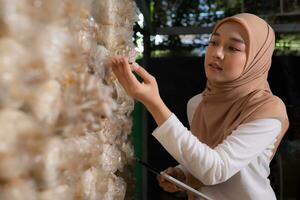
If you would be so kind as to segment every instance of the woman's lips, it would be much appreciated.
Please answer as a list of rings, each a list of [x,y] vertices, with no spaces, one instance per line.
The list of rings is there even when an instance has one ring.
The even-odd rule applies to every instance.
[[[210,67],[215,70],[220,71],[224,70],[217,64],[215,63],[210,63],[209,66]]]

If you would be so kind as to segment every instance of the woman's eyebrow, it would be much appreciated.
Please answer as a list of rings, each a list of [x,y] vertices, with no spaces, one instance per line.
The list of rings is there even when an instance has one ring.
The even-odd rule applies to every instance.
[[[220,36],[220,34],[216,32],[213,32],[212,35],[215,36]]]
[[[234,37],[230,37],[229,39],[235,42],[236,42],[240,43],[245,44],[245,41],[242,39]],[[212,33],[213,36],[219,36],[221,35],[217,32]]]
[[[230,37],[230,41],[231,39],[232,41],[240,43],[245,44],[244,40],[239,38],[234,37]]]

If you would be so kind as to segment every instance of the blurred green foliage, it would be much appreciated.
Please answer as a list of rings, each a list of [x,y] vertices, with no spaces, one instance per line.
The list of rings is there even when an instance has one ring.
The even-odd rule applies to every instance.
[[[221,18],[242,12],[247,12],[259,15],[265,19],[270,23],[300,23],[300,10],[300,1],[290,0],[282,1],[284,3],[280,9],[280,0],[262,1],[258,0],[191,0],[187,1],[181,0],[152,0],[150,4],[151,19],[154,27],[188,27],[211,27]],[[169,35],[161,37],[160,43],[155,42],[154,36],[151,40],[151,46],[152,56],[185,55],[193,55],[196,48],[205,49],[205,41],[198,43],[194,41],[202,36],[195,36],[195,40],[191,40],[188,44],[184,43],[180,35]],[[277,34],[276,48],[275,55],[300,55],[300,49],[299,45],[300,41],[299,36],[300,33],[289,33],[285,34]]]

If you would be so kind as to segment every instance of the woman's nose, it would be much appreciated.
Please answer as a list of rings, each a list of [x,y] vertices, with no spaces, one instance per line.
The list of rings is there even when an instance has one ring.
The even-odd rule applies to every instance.
[[[223,60],[224,58],[224,54],[223,47],[220,46],[214,49],[215,50],[213,54],[213,58],[214,56],[215,58]]]

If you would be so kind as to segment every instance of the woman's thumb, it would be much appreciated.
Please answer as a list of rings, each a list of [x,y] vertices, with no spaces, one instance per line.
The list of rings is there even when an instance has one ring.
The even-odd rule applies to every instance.
[[[149,83],[153,80],[153,76],[147,72],[144,68],[135,63],[134,63],[132,67],[133,70],[143,79],[145,83]]]

